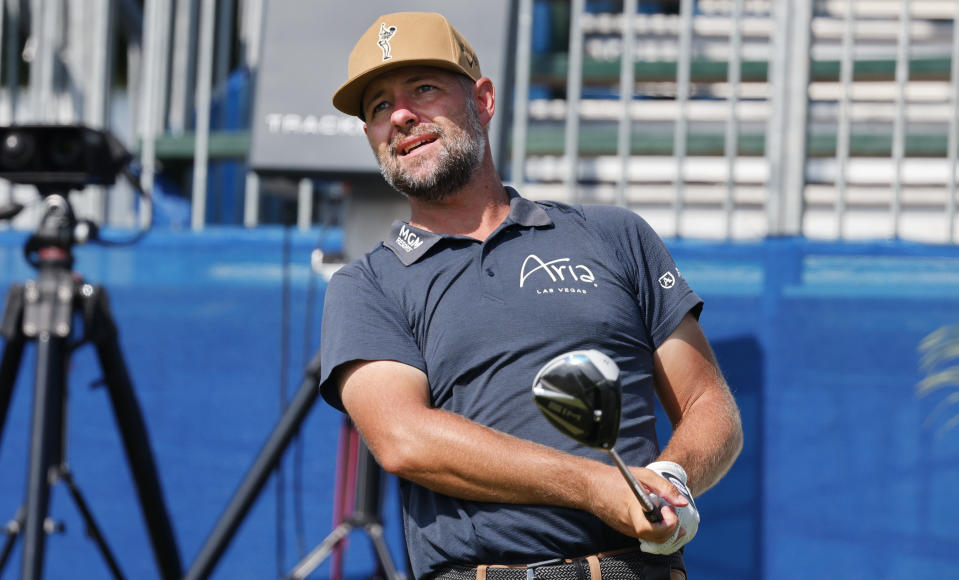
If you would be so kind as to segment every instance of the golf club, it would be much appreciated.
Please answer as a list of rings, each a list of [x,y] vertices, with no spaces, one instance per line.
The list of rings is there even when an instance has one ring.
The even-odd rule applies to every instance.
[[[542,367],[534,379],[532,387],[534,401],[547,420],[561,432],[582,444],[608,452],[633,491],[641,506],[648,521],[657,522],[662,520],[661,510],[662,501],[651,498],[635,478],[614,448],[619,429],[621,405],[621,386],[618,366],[605,354],[593,349],[565,353],[551,360]]]

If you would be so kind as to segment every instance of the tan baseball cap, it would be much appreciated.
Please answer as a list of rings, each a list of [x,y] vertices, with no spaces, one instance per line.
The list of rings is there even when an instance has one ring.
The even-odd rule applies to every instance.
[[[401,12],[381,16],[370,26],[357,43],[350,55],[348,69],[348,80],[334,93],[332,102],[337,109],[349,115],[362,116],[361,98],[366,87],[375,77],[398,66],[424,65],[439,67],[463,74],[476,81],[482,76],[477,56],[465,38],[441,14],[421,12]]]

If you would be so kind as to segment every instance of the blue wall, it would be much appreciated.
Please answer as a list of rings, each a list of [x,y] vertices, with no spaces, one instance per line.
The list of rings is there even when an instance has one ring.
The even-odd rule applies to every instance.
[[[842,577],[872,579],[957,577],[959,560],[959,429],[949,429],[948,419],[959,415],[959,404],[937,414],[936,407],[959,391],[959,376],[933,393],[919,397],[918,384],[929,375],[920,369],[920,342],[934,331],[959,325],[959,248],[896,243],[829,244],[795,240],[772,240],[758,244],[734,245],[671,244],[680,269],[708,302],[701,320],[743,410],[746,441],[744,453],[725,481],[702,497],[703,527],[687,558],[696,579]],[[958,350],[930,373],[959,367]]]
[[[920,382],[959,365],[959,358],[947,356],[928,369],[920,368],[921,341],[935,331],[959,326],[959,248],[898,243],[836,244],[790,239],[738,244],[669,242],[682,273],[707,302],[702,321],[742,409],[746,436],[745,450],[727,478],[699,499],[704,522],[686,557],[694,580],[766,578],[776,580],[840,575],[849,578],[942,578],[955,576],[959,566],[959,433],[948,421],[959,414],[959,378],[921,397]],[[109,292],[123,347],[147,424],[184,563],[190,564],[281,413],[281,384],[290,398],[298,390],[306,360],[317,347],[323,285],[308,269],[309,255],[320,235],[279,230],[212,229],[202,234],[155,231],[133,248],[78,247],[77,271]],[[257,580],[278,577],[331,531],[336,446],[341,417],[321,402],[311,411],[297,446],[285,455],[282,489],[271,479],[212,577]],[[100,375],[91,347],[78,349],[70,371],[69,462],[128,578],[156,578],[157,574],[106,394],[87,387]],[[33,367],[29,348],[0,443],[0,523],[12,517],[23,498]],[[65,533],[51,537],[46,550],[47,577],[108,577],[95,546],[85,537],[76,510],[61,484],[54,489],[51,515],[67,524]],[[34,275],[21,258],[22,233],[0,233],[0,290]],[[347,577],[366,577],[372,569],[370,545],[361,534],[354,534],[345,560]],[[394,481],[389,482],[384,513],[394,559],[402,560]],[[19,577],[18,551],[0,578]],[[284,279],[288,280],[289,318],[283,319]],[[315,576],[329,577],[329,562]]]

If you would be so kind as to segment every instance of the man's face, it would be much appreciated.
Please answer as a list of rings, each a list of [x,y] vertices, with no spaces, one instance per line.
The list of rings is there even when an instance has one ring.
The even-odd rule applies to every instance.
[[[362,102],[368,139],[377,157],[383,176],[392,187],[409,196],[429,201],[441,200],[465,186],[481,163],[485,152],[485,135],[472,90],[472,81],[463,76],[433,67],[406,67],[385,74],[375,79],[365,90]]]

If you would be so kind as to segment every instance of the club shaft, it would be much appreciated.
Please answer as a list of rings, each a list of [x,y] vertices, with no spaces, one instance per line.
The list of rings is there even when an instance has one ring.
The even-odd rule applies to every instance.
[[[641,486],[615,449],[609,448],[608,452],[627,481],[643,510],[647,515],[656,511],[656,507],[649,496]]]

